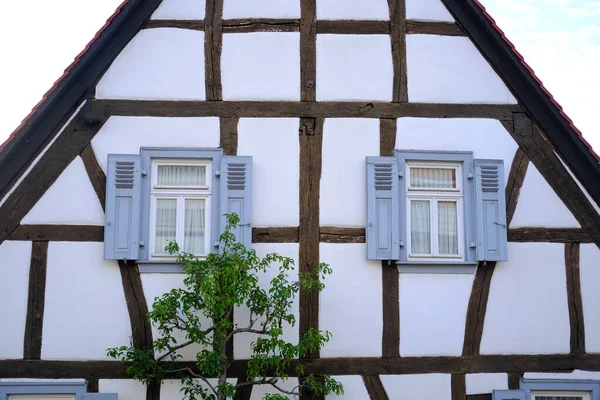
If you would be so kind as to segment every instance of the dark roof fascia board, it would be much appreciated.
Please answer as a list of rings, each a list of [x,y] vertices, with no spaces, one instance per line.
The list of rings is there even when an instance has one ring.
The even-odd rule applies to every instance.
[[[27,165],[36,157],[42,146],[50,141],[60,128],[60,124],[68,113],[72,112],[77,105],[90,96],[89,91],[93,89],[96,82],[117,56],[142,27],[162,1],[160,0],[130,0],[121,10],[101,34],[82,55],[43,102],[39,104],[33,113],[0,153],[0,199],[6,194],[11,186],[24,171]]]
[[[459,25],[464,30],[508,87],[524,109],[537,123],[553,144],[557,152],[586,189],[595,202],[600,205],[600,165],[598,161],[579,135],[573,128],[570,121],[563,116],[559,107],[553,101],[515,53],[513,49],[496,29],[485,15],[481,7],[472,0],[442,0]]]

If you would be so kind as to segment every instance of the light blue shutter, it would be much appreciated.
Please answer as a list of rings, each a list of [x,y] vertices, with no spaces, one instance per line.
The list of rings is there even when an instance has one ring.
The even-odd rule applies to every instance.
[[[367,259],[374,260],[399,260],[400,254],[400,225],[398,160],[394,157],[367,157],[367,227],[366,231],[367,253]]]
[[[477,261],[507,261],[507,239],[506,212],[504,180],[504,168],[502,160],[479,160],[474,160],[475,178],[476,219],[477,233]]]
[[[118,400],[118,394],[114,393],[85,393],[83,397],[83,400]]]
[[[247,249],[251,249],[252,239],[252,157],[246,156],[224,156],[221,160],[220,215],[220,233],[224,232],[227,221],[223,214],[236,213],[240,218],[240,222],[237,228],[233,231],[237,241],[245,245]]]
[[[492,400],[528,400],[526,394],[525,390],[493,390],[492,395]]]
[[[139,245],[141,202],[141,184],[140,159],[139,155],[120,155],[110,154],[108,158],[108,165],[106,197],[105,248],[104,259],[121,260],[137,260],[139,253]]]

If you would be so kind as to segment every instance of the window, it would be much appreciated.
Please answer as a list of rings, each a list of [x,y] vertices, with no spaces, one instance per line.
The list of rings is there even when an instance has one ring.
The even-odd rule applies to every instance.
[[[514,399],[523,400],[600,400],[600,381],[586,380],[564,380],[542,379],[523,379],[520,383],[520,390],[499,390],[493,391],[493,400],[510,400]]]
[[[38,382],[32,381],[22,382],[24,381],[12,382],[0,382],[0,399],[5,400],[44,400],[48,399],[57,400],[118,400],[117,394],[101,393],[86,393],[86,384],[83,382],[66,382],[62,381],[52,382]]]
[[[590,400],[590,393],[581,391],[531,391],[531,400]]]

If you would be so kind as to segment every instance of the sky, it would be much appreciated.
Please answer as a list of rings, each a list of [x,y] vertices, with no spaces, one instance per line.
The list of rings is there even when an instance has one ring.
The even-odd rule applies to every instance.
[[[481,0],[487,9],[574,122],[598,153],[600,151],[600,125],[594,118],[600,111],[600,0]],[[27,1],[11,1],[3,7],[3,22],[0,26],[1,73],[0,80],[0,144],[11,133],[94,35],[123,0],[31,0]]]

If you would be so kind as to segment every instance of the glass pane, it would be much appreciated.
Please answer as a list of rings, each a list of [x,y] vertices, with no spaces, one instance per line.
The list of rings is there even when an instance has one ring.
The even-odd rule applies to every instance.
[[[206,166],[167,165],[158,165],[157,181],[157,185],[162,186],[182,186],[189,187],[206,186]]]
[[[184,250],[189,253],[196,254],[205,254],[205,200],[201,199],[185,199],[185,216],[184,239]]]
[[[411,201],[411,254],[431,254],[431,240],[430,217],[430,208],[429,201]]]
[[[439,254],[458,255],[458,235],[457,212],[457,202],[440,202],[438,204],[438,230]]]
[[[552,396],[535,396],[535,399],[538,400],[583,400],[583,397],[573,396],[558,396],[560,397]]]
[[[169,241],[175,241],[176,239],[177,199],[156,199],[156,220],[155,253],[165,253],[165,247]]]
[[[450,189],[457,188],[456,175],[456,169],[432,168],[410,168],[410,186],[413,188],[440,189]]]

